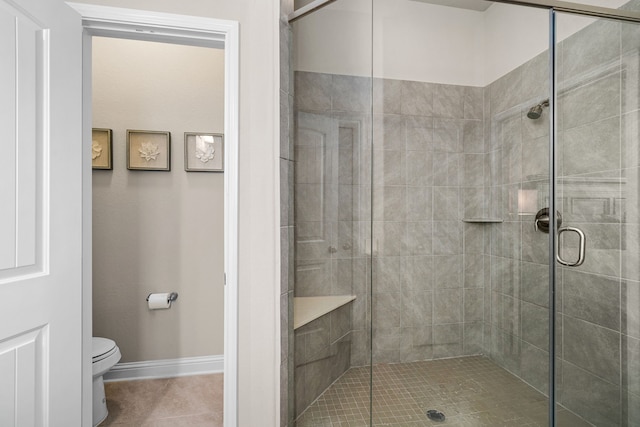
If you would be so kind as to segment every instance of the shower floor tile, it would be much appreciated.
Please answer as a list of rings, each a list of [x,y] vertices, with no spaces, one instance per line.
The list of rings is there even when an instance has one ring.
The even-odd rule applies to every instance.
[[[214,427],[223,425],[223,374],[211,374],[161,379],[110,382],[105,384],[105,391],[109,413],[108,417],[100,426],[138,427],[143,426],[205,426]]]
[[[373,367],[373,426],[547,426],[547,402],[546,397],[485,357],[474,356],[430,361],[395,364],[378,364]],[[371,375],[369,367],[351,368],[320,396],[297,420],[296,427],[369,426],[370,410],[369,384]],[[592,425],[558,406],[558,426],[579,427]],[[435,409],[445,414],[445,422],[432,421],[425,415],[428,409]]]

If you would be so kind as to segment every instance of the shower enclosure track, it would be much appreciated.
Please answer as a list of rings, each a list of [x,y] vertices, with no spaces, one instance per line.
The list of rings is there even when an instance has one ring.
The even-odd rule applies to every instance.
[[[494,2],[533,7],[548,9],[552,9],[558,12],[577,14],[601,18],[613,19],[631,22],[640,23],[640,12],[620,10],[569,2],[552,0],[491,0]],[[336,1],[337,0],[315,0],[307,5],[296,10],[288,15],[288,22],[291,23],[320,9]]]

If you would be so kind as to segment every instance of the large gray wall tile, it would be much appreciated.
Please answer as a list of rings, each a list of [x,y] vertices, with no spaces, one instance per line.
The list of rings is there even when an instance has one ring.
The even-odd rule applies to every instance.
[[[291,126],[289,121],[291,116],[290,111],[289,94],[281,90],[280,95],[280,157],[286,159],[290,159],[292,154],[289,152],[290,144],[290,134]]]
[[[373,109],[374,113],[397,114],[401,114],[402,98],[402,81],[398,80],[374,78],[373,83]]]
[[[418,327],[432,324],[432,316],[433,294],[431,291],[424,292],[408,291],[404,291],[402,294],[401,321],[401,327]],[[384,319],[380,319],[380,321],[384,321]]]
[[[371,104],[372,82],[371,78],[339,75],[332,75],[332,110],[337,111],[366,112],[371,111]]]
[[[404,117],[396,115],[378,115],[374,117],[374,149],[395,150],[406,150],[406,138],[407,134],[406,129],[406,125]]]
[[[434,150],[442,152],[455,152],[459,153],[463,151],[464,133],[464,127],[465,121],[457,119],[441,119],[439,118],[434,120],[433,142]]]
[[[433,328],[433,339],[434,343],[433,348],[433,352],[434,358],[450,357],[462,354],[463,350],[463,333],[462,324],[448,324],[446,325],[435,325]]]
[[[542,393],[548,394],[549,362],[549,356],[548,352],[525,342],[522,345],[521,375],[524,380]]]
[[[481,322],[465,322],[463,325],[463,351],[465,355],[469,355],[484,354],[484,324]]]
[[[410,116],[405,118],[406,132],[406,146],[407,150],[416,151],[433,151],[433,118],[427,117],[420,117]]]
[[[413,256],[409,257],[403,257],[403,263],[402,270],[403,278],[402,284],[403,288],[412,291],[424,291],[433,289],[434,277],[433,273],[434,269],[433,265],[434,263],[432,256]]]
[[[522,339],[533,345],[543,350],[548,351],[549,345],[549,309],[533,304],[522,302]]]
[[[434,312],[433,322],[437,325],[452,323],[459,323],[463,321],[463,294],[462,290],[456,289],[438,289],[435,291],[434,302]]]
[[[562,366],[563,376],[562,392],[560,396],[560,403],[572,411],[579,414],[595,425],[612,427],[620,425],[620,387],[599,378],[588,372],[581,369],[570,363],[564,362]]]
[[[482,120],[484,117],[484,88],[478,87],[465,87],[464,98],[464,118],[469,119],[478,119]]]
[[[544,307],[548,307],[549,301],[549,265],[524,262],[522,264],[522,281],[521,294],[523,300]]]
[[[407,243],[406,228],[406,223],[400,222],[376,222],[373,223],[373,239],[377,246],[377,251],[380,256],[400,256],[406,254]]]
[[[640,396],[640,340],[627,336],[623,336],[622,343],[622,383],[626,391],[635,395]]]
[[[463,151],[466,153],[473,153],[484,154],[484,143],[483,122],[480,120],[465,120],[463,123]]]
[[[433,209],[432,196],[433,192],[432,187],[407,187],[407,221],[429,221],[433,219]]]
[[[458,254],[462,253],[462,231],[460,226],[460,222],[452,221],[434,221],[433,236],[433,251],[435,255],[454,254]]]
[[[455,256],[447,255],[445,256],[437,256],[433,258],[433,281],[435,289],[460,288],[463,286],[463,276],[460,266],[463,262],[463,258],[460,254]]]
[[[375,187],[383,185],[389,186],[393,185],[398,186],[406,184],[406,156],[405,151],[387,150],[377,150],[373,152],[374,160],[374,174],[373,178]],[[375,192],[374,190],[374,201],[375,199]]]
[[[632,394],[634,393],[623,392],[622,399],[622,426],[628,427],[640,425],[640,395]]]
[[[374,328],[377,329],[383,329],[401,326],[401,312],[402,302],[401,293],[380,293],[373,296],[372,313]]]
[[[433,185],[433,176],[431,169],[433,162],[433,155],[431,152],[413,151],[408,151],[406,163],[407,165],[407,185],[412,186],[418,186],[425,187]]]
[[[637,281],[640,280],[640,266],[638,261],[640,258],[640,225],[636,224],[623,224],[621,228],[622,240],[621,267],[622,271],[621,273],[623,278]]]
[[[295,72],[295,103],[297,110],[308,111],[329,111],[331,107],[332,75],[328,74],[302,72]]]
[[[401,110],[402,114],[409,115],[432,116],[434,111],[434,84],[410,81],[402,81],[402,99]]]
[[[464,112],[465,89],[463,86],[447,85],[439,84],[435,86],[434,95],[433,112],[435,117],[458,118],[464,118]]]
[[[638,282],[625,280],[622,284],[622,301],[621,299],[622,315],[621,317],[622,321],[621,329],[623,333],[634,337],[640,339],[640,283]]]
[[[563,275],[563,308],[564,314],[600,325],[615,330],[620,330],[620,280],[578,272],[574,270],[566,269]]]
[[[484,290],[480,288],[478,289],[464,289],[464,310],[463,317],[465,323],[470,322],[482,322],[484,319]]]
[[[620,166],[620,117],[615,117],[603,120],[565,131],[564,136],[564,142],[562,146],[563,154],[563,174],[568,175],[574,175],[609,170],[617,170]]]
[[[407,222],[407,255],[426,255],[432,253],[432,222],[428,221],[424,221],[420,222]]]
[[[464,259],[464,278],[463,282],[465,288],[476,288],[482,290],[485,288],[485,279],[484,281],[485,272],[484,255],[469,254],[465,254]]]
[[[564,316],[563,321],[564,328],[563,337],[564,359],[613,384],[619,384],[620,380],[620,333],[583,321]]]
[[[619,58],[620,52],[618,48],[620,41],[620,23],[606,20],[600,20],[592,23],[582,30],[563,41],[561,45],[563,60],[564,76],[565,80],[570,80],[583,73],[588,70],[594,69],[609,62]],[[578,18],[572,17],[567,19],[577,19],[587,23],[588,18]],[[562,26],[562,17],[559,23]]]

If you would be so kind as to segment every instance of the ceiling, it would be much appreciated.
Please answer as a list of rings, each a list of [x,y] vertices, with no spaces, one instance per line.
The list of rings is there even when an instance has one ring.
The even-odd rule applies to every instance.
[[[488,1],[478,0],[412,0],[421,2],[447,6],[471,10],[480,11],[484,11],[488,9],[493,3]]]

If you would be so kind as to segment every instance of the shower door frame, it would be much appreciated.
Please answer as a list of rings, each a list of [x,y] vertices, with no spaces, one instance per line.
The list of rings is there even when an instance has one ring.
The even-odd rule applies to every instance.
[[[551,11],[575,14],[597,18],[604,18],[631,22],[640,23],[640,11],[627,11],[577,3],[554,0],[486,0],[492,2],[546,9]],[[292,23],[299,19],[312,13],[335,2],[337,0],[314,0],[307,5],[296,10],[289,14],[287,18],[288,22]]]

